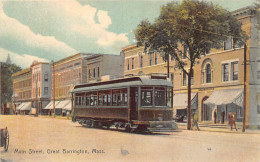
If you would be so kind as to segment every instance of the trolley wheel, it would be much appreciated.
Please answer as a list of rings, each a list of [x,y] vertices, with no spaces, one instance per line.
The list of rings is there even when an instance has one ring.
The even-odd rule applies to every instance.
[[[6,134],[5,141],[4,150],[7,151],[8,150],[9,142],[9,133],[7,129],[6,130]]]

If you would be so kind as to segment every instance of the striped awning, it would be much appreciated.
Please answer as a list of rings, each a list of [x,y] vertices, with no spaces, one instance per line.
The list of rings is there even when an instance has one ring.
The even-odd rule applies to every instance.
[[[25,102],[21,103],[16,109],[17,110],[19,110],[24,106]]]
[[[226,90],[217,90],[213,92],[210,96],[204,103],[204,104],[213,105],[224,105],[233,103],[238,105],[242,107],[243,105],[243,89],[228,89]]]
[[[30,110],[31,108],[31,102],[25,102],[24,105],[20,108],[21,112],[23,110]]]
[[[52,101],[43,109],[53,109],[53,101]],[[55,101],[55,109],[56,107],[59,103],[61,101]]]
[[[188,102],[187,101],[187,93],[181,93],[177,94],[174,94],[173,99],[173,108],[176,109],[186,109],[187,107]],[[197,100],[196,101],[197,97],[196,99],[197,95],[197,92],[193,92],[195,93],[191,93],[191,107],[192,109],[196,109],[196,104],[195,104]]]

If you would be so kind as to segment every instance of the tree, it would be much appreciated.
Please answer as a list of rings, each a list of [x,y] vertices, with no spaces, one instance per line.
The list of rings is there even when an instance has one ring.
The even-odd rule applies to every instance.
[[[13,92],[12,78],[11,77],[12,74],[22,70],[21,67],[18,66],[14,64],[1,63],[1,104],[4,104],[10,101],[11,101],[11,99]]]
[[[152,23],[147,20],[142,20],[135,31],[135,35],[138,45],[144,45],[144,52],[158,50],[166,59],[170,54],[175,60],[175,66],[183,71],[184,75],[188,75],[188,103],[187,110],[188,120],[187,129],[191,129],[191,76],[195,62],[211,48],[218,48],[222,47],[223,43],[228,38],[233,36],[234,44],[243,45],[247,39],[245,32],[241,30],[241,24],[237,19],[233,17],[231,13],[221,7],[208,2],[191,0],[185,0],[180,3],[171,2],[161,8],[161,12],[158,18]],[[189,52],[188,59],[184,60],[182,58],[184,52],[183,47],[187,48]]]

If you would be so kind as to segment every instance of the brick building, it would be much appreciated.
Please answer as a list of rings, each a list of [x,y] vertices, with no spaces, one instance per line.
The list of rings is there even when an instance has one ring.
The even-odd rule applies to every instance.
[[[55,92],[51,94],[51,102],[44,108],[44,112],[47,113],[53,109],[53,94],[55,94],[55,110],[56,114],[61,114],[65,115],[65,113],[71,111],[71,91],[76,84],[81,84],[91,82],[95,82],[100,81],[105,78],[115,78],[123,75],[123,55],[98,54],[79,53],[74,55],[60,60],[52,64],[52,77],[54,78],[52,81],[53,85],[52,86],[52,90],[55,86]]]
[[[27,68],[23,70],[12,75],[13,85],[13,98],[14,106],[15,106],[14,110],[21,114],[27,114],[30,112],[31,108],[31,104],[32,86],[32,75],[31,68]]]
[[[196,63],[194,67],[192,81],[192,101],[191,106],[192,112],[198,112],[200,121],[212,121],[214,117],[214,112],[216,109],[218,121],[222,119],[221,113],[223,112],[225,122],[229,121],[227,116],[229,112],[236,112],[236,121],[243,121],[244,109],[244,98],[243,94],[244,90],[244,47],[240,47],[234,46],[232,38],[228,38],[223,44],[223,49],[211,49],[211,51],[203,56]],[[242,29],[248,34],[249,38],[247,42],[246,61],[247,62],[246,69],[246,125],[252,128],[260,128],[260,54],[259,41],[257,41],[257,36],[259,36],[259,32],[255,28],[256,18],[251,14],[251,10],[247,7],[234,11],[233,14],[242,24]],[[156,73],[167,73],[167,65],[162,59],[157,52],[146,54],[143,51],[143,47],[138,47],[135,45],[131,45],[122,49],[125,55],[124,66],[124,75],[138,75]],[[174,68],[175,62],[174,60],[170,59],[170,77],[173,82],[174,88],[174,95],[173,99],[174,115],[186,115],[187,101],[187,81],[188,77],[180,70]],[[183,56],[184,60],[188,58]]]

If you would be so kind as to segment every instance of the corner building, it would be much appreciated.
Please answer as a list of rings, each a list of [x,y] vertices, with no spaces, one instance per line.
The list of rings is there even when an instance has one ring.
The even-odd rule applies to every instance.
[[[202,122],[214,121],[214,111],[216,111],[217,117],[217,122],[225,121],[223,122],[228,122],[228,112],[236,112],[236,121],[241,122],[244,120],[244,81],[246,85],[246,95],[245,99],[246,105],[246,126],[255,129],[260,128],[260,54],[259,31],[255,28],[256,20],[255,16],[251,12],[249,7],[248,7],[231,12],[242,24],[242,29],[246,32],[249,37],[247,42],[246,59],[244,59],[244,47],[235,46],[231,37],[224,42],[223,43],[223,49],[213,49],[196,61],[193,71],[192,84],[192,92],[191,111],[199,113],[199,121]],[[139,75],[157,73],[167,74],[167,65],[162,59],[157,52],[146,54],[143,51],[143,47],[137,47],[135,44],[121,49],[125,56],[124,65],[124,75]],[[180,70],[174,68],[175,64],[174,60],[170,58],[170,77],[173,83],[174,88],[173,89],[174,93],[173,100],[174,115],[183,116],[187,116],[187,91],[188,77]],[[246,80],[244,80],[244,76],[245,72],[244,67],[246,61]],[[183,59],[188,61],[185,54]]]

